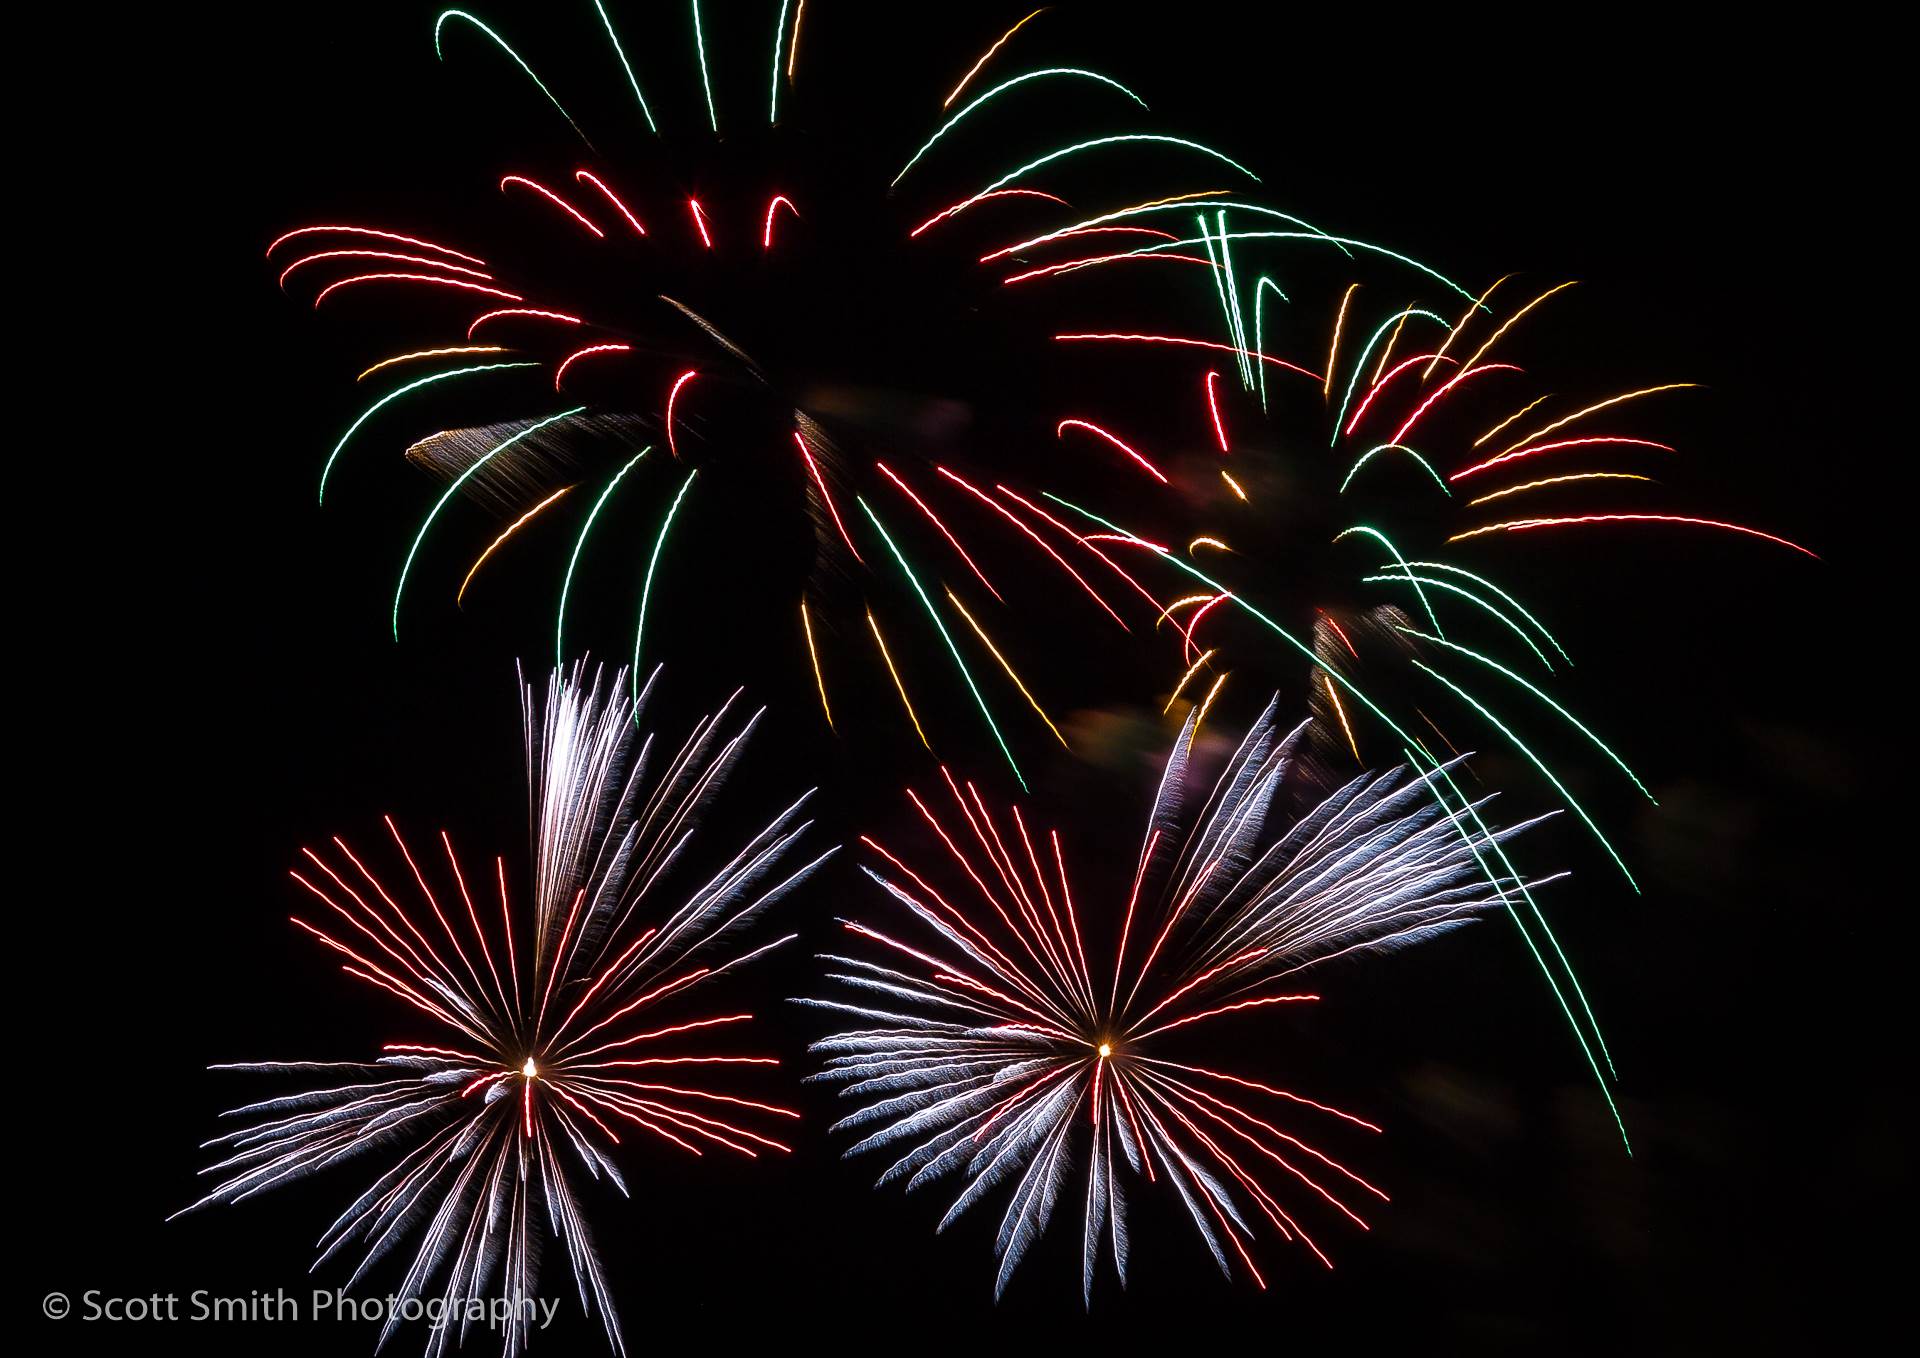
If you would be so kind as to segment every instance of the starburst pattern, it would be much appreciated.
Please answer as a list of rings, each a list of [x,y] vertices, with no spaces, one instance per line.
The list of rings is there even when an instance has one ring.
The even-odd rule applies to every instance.
[[[940,1223],[943,1229],[1002,1185],[1012,1186],[996,1237],[996,1297],[1066,1194],[1083,1200],[1082,1289],[1089,1304],[1103,1242],[1125,1284],[1128,1253],[1125,1173],[1173,1188],[1222,1272],[1239,1267],[1265,1287],[1251,1250],[1259,1217],[1330,1265],[1291,1197],[1365,1226],[1351,1204],[1386,1193],[1271,1118],[1298,1115],[1337,1130],[1378,1126],[1292,1091],[1184,1058],[1181,1043],[1200,1026],[1233,1014],[1318,1001],[1300,986],[1303,972],[1333,959],[1406,946],[1458,925],[1499,902],[1503,882],[1484,860],[1488,849],[1534,822],[1489,832],[1448,812],[1410,769],[1362,774],[1284,827],[1274,811],[1304,728],[1280,735],[1271,704],[1239,744],[1182,834],[1194,720],[1191,716],[1163,771],[1124,904],[1096,905],[1083,926],[1060,834],[1031,823],[1018,805],[998,817],[974,785],[942,773],[957,818],[907,794],[960,873],[950,895],[872,838],[863,841],[880,863],[864,869],[910,917],[907,930],[843,920],[846,931],[877,946],[885,961],[830,954],[831,978],[862,993],[858,1000],[802,1000],[866,1024],[813,1044],[828,1060],[820,1075],[862,1106],[835,1126],[865,1132],[847,1154],[883,1149],[897,1156],[879,1180],[915,1188],[950,1175],[965,1185]],[[1084,1167],[1084,1188],[1068,1189],[1074,1163]]]
[[[740,757],[759,715],[736,724],[730,699],[668,757],[640,741],[623,671],[606,684],[579,665],[551,676],[544,704],[523,687],[533,859],[531,892],[516,899],[504,857],[479,874],[462,865],[445,831],[435,852],[417,855],[390,817],[384,824],[411,886],[393,892],[340,837],[291,874],[321,907],[293,921],[341,959],[344,972],[401,1002],[411,1020],[432,1020],[432,1041],[390,1041],[373,1061],[240,1063],[215,1069],[307,1076],[323,1070],[342,1080],[232,1109],[243,1125],[206,1143],[224,1157],[205,1172],[222,1178],[194,1207],[239,1201],[362,1154],[388,1149],[398,1156],[325,1230],[319,1262],[344,1252],[359,1254],[349,1288],[412,1234],[418,1241],[394,1295],[458,1308],[490,1293],[515,1301],[535,1296],[541,1241],[548,1230],[566,1252],[584,1311],[598,1311],[613,1349],[625,1352],[615,1307],[573,1183],[579,1169],[628,1191],[612,1154],[623,1129],[638,1128],[676,1153],[787,1151],[766,1129],[799,1116],[791,1109],[708,1086],[707,1080],[736,1069],[777,1065],[775,1058],[710,1045],[753,1015],[725,1009],[687,1010],[685,998],[794,936],[740,949],[731,939],[829,856],[788,871],[787,857],[808,829],[799,799],[690,890],[677,884],[703,809]],[[523,1350],[529,1325],[517,1309],[505,1327],[505,1353]],[[465,1331],[449,1323],[433,1330],[427,1352],[441,1353]],[[402,1318],[396,1307],[381,1342]]]

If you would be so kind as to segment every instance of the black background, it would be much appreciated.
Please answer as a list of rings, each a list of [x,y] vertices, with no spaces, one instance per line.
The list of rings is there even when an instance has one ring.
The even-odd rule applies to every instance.
[[[1895,1270],[1874,1225],[1911,1181],[1899,1069],[1886,1060],[1902,898],[1872,887],[1861,863],[1904,852],[1868,822],[1864,734],[1883,725],[1868,678],[1898,646],[1868,594],[1856,512],[1871,453],[1850,429],[1872,343],[1851,327],[1872,246],[1843,230],[1855,172],[1824,82],[1833,58],[1805,34],[1692,35],[1625,13],[1573,22],[1218,6],[1069,6],[1039,22],[1022,64],[1072,57],[1129,81],[1168,126],[1258,164],[1268,199],[1332,229],[1396,244],[1472,282],[1512,270],[1585,280],[1557,341],[1600,389],[1685,377],[1708,385],[1662,424],[1687,460],[1690,503],[1811,543],[1822,562],[1715,537],[1581,539],[1510,556],[1582,660],[1580,703],[1650,776],[1663,810],[1607,802],[1647,891],[1631,898],[1571,832],[1541,844],[1579,873],[1552,903],[1609,1029],[1637,1154],[1627,1159],[1518,945],[1491,927],[1346,974],[1311,1024],[1245,1028],[1245,1066],[1272,1064],[1390,1129],[1358,1152],[1395,1201],[1335,1241],[1333,1274],[1276,1243],[1263,1256],[1271,1291],[1222,1282],[1166,1203],[1142,1204],[1129,1292],[1105,1279],[1083,1315],[1071,1232],[1057,1228],[992,1304],[989,1213],[933,1235],[942,1203],[871,1190],[874,1166],[839,1161],[819,1090],[791,1161],[687,1166],[629,1148],[634,1201],[594,1204],[632,1347],[742,1339],[885,1346],[1021,1338],[1533,1348],[1782,1349],[1868,1323]],[[30,933],[13,1099],[15,1238],[29,1253],[16,1311],[43,1293],[306,1292],[309,1243],[343,1199],[346,1175],[162,1225],[196,1191],[197,1143],[242,1092],[209,1061],[363,1051],[392,1019],[285,924],[296,848],[337,832],[368,838],[382,812],[512,851],[523,839],[511,658],[543,655],[552,571],[488,579],[506,603],[463,621],[421,591],[407,645],[385,632],[393,572],[428,494],[383,439],[359,447],[335,512],[311,504],[318,463],[365,398],[347,379],[385,345],[377,308],[321,323],[274,287],[260,250],[280,229],[327,214],[440,228],[501,211],[494,176],[575,156],[535,97],[475,43],[435,64],[428,6],[344,5],[65,37],[50,52],[96,52],[85,98],[50,104],[42,134],[72,190],[29,200],[56,228],[50,391],[18,395],[37,414],[15,526],[46,547],[19,570],[23,726],[37,774],[16,789],[44,814],[16,857]],[[668,607],[662,635],[681,639],[661,720],[684,721],[724,682],[748,682],[773,724],[733,791],[745,819],[802,781],[829,789],[823,841],[897,816],[895,755],[823,738],[782,586],[769,609],[702,632],[706,598]],[[816,0],[803,41],[800,107],[837,111],[851,167],[898,163],[959,71],[1016,14],[982,4],[913,14]],[[37,1344],[131,1352],[186,1341],[202,1352],[366,1351],[370,1329],[110,1326],[34,1321]],[[491,8],[537,66],[602,80],[589,131],[632,117],[586,5]],[[624,5],[623,38],[662,74],[649,95],[693,152],[656,173],[696,177],[705,153],[681,7]],[[1004,374],[948,334],[907,359],[817,296],[796,316],[856,378],[868,364],[959,366],[958,385],[990,389]],[[760,120],[772,6],[709,6],[724,119]],[[1145,778],[1041,764],[1036,791],[1094,846],[1112,822],[1130,839]],[[799,949],[745,984],[792,1072],[815,1025],[778,1004],[809,984]],[[872,902],[840,872],[792,907],[797,928]],[[764,191],[763,154],[743,132],[716,193]],[[551,1353],[597,1346],[570,1309]],[[812,147],[815,201],[835,188],[833,160]]]

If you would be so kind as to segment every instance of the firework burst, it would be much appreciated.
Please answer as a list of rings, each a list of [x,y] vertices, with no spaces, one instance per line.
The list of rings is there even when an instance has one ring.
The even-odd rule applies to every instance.
[[[1076,905],[1060,833],[1030,823],[1018,806],[998,817],[975,788],[942,772],[953,809],[941,813],[910,791],[909,798],[958,869],[948,894],[872,838],[863,841],[879,863],[864,869],[905,912],[905,929],[842,921],[884,960],[828,955],[832,978],[862,993],[858,1000],[802,1000],[864,1023],[815,1043],[828,1068],[809,1078],[837,1082],[862,1107],[835,1126],[865,1132],[847,1154],[876,1150],[897,1156],[879,1180],[916,1188],[951,1175],[965,1185],[941,1221],[942,1229],[1003,1185],[1011,1189],[996,1237],[996,1297],[1065,1196],[1082,1210],[1082,1289],[1088,1304],[1103,1247],[1125,1284],[1128,1254],[1126,1179],[1171,1187],[1222,1272],[1240,1268],[1264,1287],[1252,1250],[1260,1220],[1332,1266],[1302,1221],[1301,1202],[1364,1227],[1352,1204],[1386,1194],[1272,1118],[1317,1120],[1323,1128],[1380,1130],[1369,1122],[1288,1090],[1181,1058],[1181,1038],[1225,1015],[1317,1001],[1301,984],[1303,972],[1335,958],[1409,945],[1465,922],[1502,899],[1480,862],[1493,844],[1527,827],[1469,831],[1439,805],[1422,778],[1405,768],[1357,777],[1288,826],[1277,825],[1273,809],[1304,727],[1281,736],[1270,706],[1249,731],[1191,817],[1183,814],[1193,716],[1166,763],[1124,904]],[[1083,1187],[1068,1186],[1075,1165],[1084,1168]]]
[[[1171,715],[1186,701],[1203,721],[1259,678],[1305,694],[1316,754],[1358,766],[1407,760],[1466,823],[1474,817],[1443,767],[1461,745],[1502,748],[1583,828],[1632,891],[1638,882],[1582,783],[1652,800],[1626,756],[1579,715],[1552,601],[1499,554],[1564,535],[1711,532],[1755,547],[1806,549],[1673,490],[1677,445],[1644,420],[1692,384],[1656,374],[1624,391],[1541,370],[1518,346],[1573,296],[1567,283],[1466,285],[1404,252],[1284,212],[1244,159],[1165,129],[1147,110],[1150,80],[1029,59],[1052,11],[993,25],[916,108],[861,102],[877,82],[836,77],[799,4],[727,9],[691,3],[642,11],[597,4],[584,32],[615,88],[626,132],[574,114],[573,71],[527,62],[510,33],[463,9],[438,17],[433,47],[450,72],[510,104],[514,91],[564,143],[496,168],[498,217],[476,212],[459,241],[334,218],[286,231],[267,248],[282,287],[330,314],[400,302],[405,335],[354,364],[380,390],[325,454],[322,500],[422,401],[485,403],[484,423],[417,429],[406,458],[442,483],[398,568],[393,630],[437,574],[456,603],[480,594],[517,543],[551,528],[555,658],[590,637],[639,663],[670,602],[725,575],[778,589],[773,601],[703,587],[704,604],[734,623],[748,604],[785,623],[774,643],[805,678],[833,732],[949,749],[989,739],[1024,788],[1032,749],[1072,748],[1061,706],[1088,701],[1088,673],[1035,673],[1046,652],[1120,655],[1152,671]],[[1508,911],[1614,1116],[1613,1061],[1584,987],[1523,882]],[[742,568],[790,523],[807,542],[804,570]],[[496,521],[452,560],[441,558],[459,503]],[[647,98],[677,59],[687,74],[676,105]],[[1520,881],[1495,842],[1489,873]],[[619,632],[599,630],[615,597]]]
[[[617,572],[634,674],[666,599],[752,549],[730,504],[789,505],[811,536],[810,564],[794,589],[789,657],[804,666],[830,727],[838,691],[861,689],[899,697],[891,734],[927,743],[989,737],[1025,786],[1023,741],[1066,743],[1045,689],[1022,676],[1036,656],[1025,634],[1036,617],[1065,615],[1147,637],[1187,663],[1185,640],[1153,626],[1177,595],[1147,589],[1115,543],[1073,529],[1009,475],[1063,456],[1053,424],[1013,418],[1012,373],[1038,369],[1059,350],[1053,328],[1000,322],[1006,256],[1037,251],[978,248],[1035,236],[1040,256],[1097,244],[1103,252],[1172,234],[1129,218],[1128,206],[1210,202],[1226,192],[1195,181],[1256,185],[1254,172],[1214,147],[1160,130],[1131,86],[1083,65],[1013,65],[1033,30],[1021,21],[978,56],[944,105],[930,104],[931,133],[877,171],[866,163],[877,119],[901,123],[904,110],[858,105],[852,142],[836,103],[801,97],[803,7],[771,6],[771,96],[748,116],[714,100],[716,67],[739,60],[695,4],[630,20],[649,40],[679,43],[700,74],[701,115],[659,120],[628,57],[629,21],[603,5],[590,38],[617,54],[647,134],[624,156],[599,152],[560,96],[496,25],[460,9],[439,16],[433,46],[455,78],[538,93],[542,117],[586,148],[501,168],[494,233],[508,243],[445,239],[333,219],[283,232],[266,250],[282,287],[328,313],[397,305],[413,345],[368,355],[359,377],[384,387],[325,454],[319,497],[332,505],[366,445],[421,401],[468,402],[525,413],[415,437],[406,459],[443,483],[407,551],[391,603],[394,635],[435,568],[440,527],[463,501],[498,521],[446,575],[449,596],[478,595],[510,542],[567,517],[551,635],[558,662],[595,627],[588,614]],[[1107,472],[1167,477],[1102,430],[1105,441],[1064,453]],[[1069,186],[1082,185],[1114,218],[1061,230]],[[633,513],[645,567],[606,549],[607,525]],[[983,181],[953,174],[954,155],[987,145],[999,170]],[[1055,129],[1103,109],[1119,120],[1109,135],[1077,139]],[[969,419],[992,434],[962,440]]]
[[[216,1186],[195,1204],[234,1203],[360,1155],[386,1150],[396,1157],[323,1233],[318,1263],[343,1253],[359,1256],[347,1287],[416,1235],[396,1296],[439,1300],[450,1316],[489,1293],[515,1302],[534,1297],[542,1238],[550,1232],[566,1253],[584,1310],[598,1311],[612,1347],[625,1351],[614,1305],[575,1187],[579,1171],[628,1191],[612,1152],[635,1128],[677,1154],[786,1152],[776,1132],[796,1111],[710,1086],[722,1074],[778,1064],[774,1057],[712,1049],[753,1015],[688,1005],[689,996],[793,937],[742,948],[733,937],[829,856],[790,870],[789,857],[806,830],[802,796],[691,891],[671,885],[706,805],[739,758],[759,716],[736,723],[729,703],[700,722],[671,756],[639,740],[624,673],[605,685],[578,666],[550,678],[544,704],[523,687],[534,859],[529,890],[515,896],[504,857],[482,870],[463,867],[444,831],[432,851],[417,854],[390,817],[384,823],[407,886],[392,889],[339,837],[291,874],[319,906],[293,922],[341,959],[345,973],[401,1002],[411,1022],[429,1021],[428,1039],[388,1042],[373,1061],[240,1063],[215,1069],[304,1076],[320,1070],[341,1081],[249,1104],[225,1114],[245,1124],[214,1139]],[[529,1335],[522,1311],[508,1310],[505,1352],[520,1353]],[[466,1326],[436,1327],[427,1351],[442,1353]],[[402,1318],[396,1307],[381,1342]]]

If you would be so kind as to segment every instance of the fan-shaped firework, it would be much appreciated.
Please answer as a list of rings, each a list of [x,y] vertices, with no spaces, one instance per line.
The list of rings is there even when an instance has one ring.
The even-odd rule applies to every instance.
[[[634,713],[621,672],[607,691],[576,669],[552,676],[543,708],[524,690],[534,860],[530,890],[516,898],[504,857],[485,870],[462,865],[445,831],[433,852],[417,854],[390,817],[385,825],[409,885],[390,887],[339,837],[292,875],[321,905],[318,925],[297,914],[293,921],[343,960],[342,969],[432,1021],[428,1040],[392,1041],[374,1061],[250,1062],[215,1068],[281,1074],[327,1071],[338,1081],[233,1109],[246,1125],[215,1138],[217,1186],[195,1205],[235,1202],[365,1153],[390,1149],[398,1156],[323,1234],[320,1261],[342,1252],[359,1254],[349,1287],[414,1232],[419,1239],[395,1296],[438,1302],[452,1318],[489,1293],[513,1303],[534,1297],[540,1241],[548,1226],[565,1250],[585,1310],[599,1309],[611,1345],[624,1350],[615,1310],[574,1186],[578,1170],[627,1191],[612,1154],[623,1127],[637,1127],[677,1153],[787,1151],[772,1132],[797,1112],[707,1085],[708,1077],[778,1061],[711,1043],[753,1016],[723,1008],[688,1010],[686,996],[793,937],[741,949],[729,939],[812,871],[827,855],[790,872],[787,858],[808,827],[796,801],[691,891],[672,886],[705,806],[738,759],[758,717],[734,726],[728,705],[699,723],[676,753],[656,751],[649,736],[634,753]],[[517,1305],[500,1311],[509,1355],[523,1349],[529,1321]],[[465,1331],[465,1323],[435,1328],[428,1351],[440,1352]],[[382,1342],[404,1315],[394,1307]]]
[[[1531,601],[1464,550],[1581,525],[1701,526],[1785,542],[1680,502],[1649,500],[1648,458],[1671,460],[1673,446],[1622,420],[1687,383],[1654,377],[1632,391],[1587,391],[1585,372],[1549,391],[1509,351],[1567,285],[1522,294],[1505,279],[1478,293],[1403,253],[1311,224],[1267,203],[1247,161],[1149,122],[1142,79],[1022,57],[1051,18],[1022,17],[915,109],[888,107],[830,138],[805,135],[817,91],[803,79],[804,4],[766,5],[766,46],[743,56],[735,8],[723,34],[696,0],[626,18],[597,2],[594,57],[624,102],[639,150],[605,156],[507,34],[465,10],[440,15],[435,49],[466,78],[498,77],[591,153],[500,166],[501,210],[545,227],[541,254],[508,272],[474,242],[335,222],[298,227],[268,248],[282,283],[330,309],[392,288],[442,311],[360,374],[389,384],[330,449],[320,480],[324,499],[358,448],[419,399],[482,401],[515,417],[431,434],[408,449],[410,460],[448,483],[413,536],[392,602],[395,635],[409,579],[426,575],[429,533],[456,497],[475,501],[499,520],[444,577],[458,599],[499,551],[558,516],[574,516],[552,563],[555,652],[588,631],[586,598],[622,598],[619,644],[639,669],[651,608],[756,547],[745,511],[770,502],[809,507],[812,551],[806,578],[753,569],[798,616],[786,652],[806,669],[827,722],[870,709],[931,749],[990,736],[1024,786],[1023,744],[1068,739],[1047,708],[1088,679],[1031,682],[1037,624],[1110,624],[1150,640],[1169,712],[1185,699],[1206,718],[1239,662],[1307,691],[1323,751],[1411,761],[1464,810],[1441,767],[1463,720],[1480,739],[1513,748],[1632,878],[1548,741],[1558,734],[1646,791],[1556,687],[1570,662]],[[1511,912],[1604,1092],[1612,1062],[1578,981],[1523,885]],[[994,405],[984,426],[957,436],[947,393],[966,373]],[[863,152],[913,117],[927,120],[878,176],[865,176]],[[656,108],[644,91],[671,83],[677,65],[694,100]],[[1062,131],[1062,110],[1114,121]],[[754,70],[751,108],[727,96]],[[606,525],[640,512],[624,545]],[[1278,664],[1248,634],[1284,640]],[[835,98],[856,98],[867,82],[837,81]]]
[[[1128,1257],[1124,1165],[1140,1181],[1170,1183],[1220,1268],[1231,1275],[1233,1256],[1259,1282],[1251,1249],[1258,1217],[1329,1262],[1285,1199],[1289,1191],[1362,1225],[1348,1201],[1384,1192],[1269,1118],[1286,1113],[1378,1132],[1374,1124],[1256,1079],[1183,1060],[1175,1033],[1232,1013],[1319,999],[1298,989],[1300,974],[1328,959],[1410,944],[1458,924],[1500,900],[1479,860],[1524,825],[1492,833],[1464,828],[1409,769],[1358,776],[1287,828],[1274,825],[1273,806],[1304,726],[1279,738],[1271,705],[1244,738],[1182,835],[1194,714],[1167,762],[1125,902],[1076,903],[1060,833],[1029,823],[1018,806],[997,817],[976,789],[942,772],[958,818],[908,794],[961,871],[948,894],[871,838],[864,841],[882,865],[865,869],[906,912],[905,928],[844,921],[847,931],[876,945],[883,961],[830,955],[834,979],[865,993],[858,1001],[802,1001],[867,1023],[814,1044],[829,1056],[823,1075],[864,1106],[836,1126],[866,1130],[849,1153],[881,1149],[897,1157],[880,1179],[914,1188],[948,1175],[965,1182],[941,1228],[1005,1183],[1012,1186],[996,1239],[996,1296],[1065,1195],[1083,1211],[1082,1284],[1089,1303],[1099,1252],[1108,1247],[1124,1284]],[[1081,1167],[1085,1186],[1069,1188],[1069,1173]]]

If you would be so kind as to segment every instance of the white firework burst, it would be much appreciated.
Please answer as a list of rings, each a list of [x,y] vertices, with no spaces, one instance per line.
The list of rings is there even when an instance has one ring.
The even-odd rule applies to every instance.
[[[1125,1285],[1128,1241],[1124,1169],[1140,1179],[1171,1184],[1220,1269],[1231,1277],[1233,1256],[1264,1287],[1250,1249],[1259,1217],[1327,1262],[1278,1183],[1364,1227],[1349,1201],[1385,1193],[1246,1102],[1262,1099],[1302,1116],[1378,1132],[1374,1124],[1288,1090],[1181,1058],[1176,1034],[1231,1013],[1319,999],[1296,988],[1301,972],[1335,958],[1408,945],[1470,920],[1513,884],[1492,873],[1490,845],[1527,827],[1484,831],[1477,810],[1449,812],[1423,779],[1404,768],[1358,776],[1291,825],[1275,826],[1274,806],[1303,727],[1281,737],[1271,704],[1242,741],[1180,838],[1193,719],[1173,749],[1155,798],[1123,911],[1075,904],[1059,832],[1032,827],[1019,806],[997,818],[975,787],[941,771],[957,815],[944,818],[911,790],[908,796],[960,871],[950,895],[871,838],[863,841],[880,862],[864,868],[908,917],[899,931],[843,919],[845,929],[883,949],[885,960],[829,955],[830,978],[863,993],[860,999],[799,1002],[851,1015],[866,1025],[814,1043],[827,1068],[809,1079],[838,1082],[861,1107],[835,1125],[865,1133],[846,1154],[884,1150],[896,1156],[879,1180],[917,1188],[949,1175],[963,1183],[940,1229],[1004,1184],[1012,1187],[996,1238],[996,1297],[1057,1208],[1075,1161],[1084,1167],[1082,1287],[1088,1304],[1103,1241]]]
[[[788,872],[785,860],[808,829],[802,796],[690,891],[675,885],[704,808],[740,756],[760,714],[732,727],[732,700],[697,724],[676,753],[663,757],[649,736],[634,747],[639,697],[629,701],[624,670],[606,684],[579,665],[550,677],[544,705],[523,685],[533,864],[530,906],[515,906],[504,857],[478,876],[463,869],[444,831],[438,853],[417,858],[390,817],[384,822],[419,903],[406,906],[340,837],[291,875],[323,905],[325,928],[296,916],[293,921],[342,958],[342,970],[402,1002],[411,1021],[432,1020],[434,1042],[388,1042],[373,1061],[240,1063],[215,1069],[306,1075],[326,1069],[343,1081],[249,1104],[225,1114],[246,1123],[206,1143],[224,1157],[203,1172],[222,1178],[191,1208],[239,1201],[362,1154],[384,1149],[397,1157],[324,1231],[317,1265],[344,1251],[358,1256],[348,1287],[411,1238],[417,1240],[395,1295],[464,1319],[433,1329],[427,1351],[436,1355],[464,1337],[476,1298],[532,1299],[542,1241],[549,1234],[564,1248],[584,1311],[599,1311],[611,1347],[625,1352],[613,1299],[571,1178],[580,1170],[628,1191],[610,1150],[634,1126],[679,1153],[719,1148],[749,1156],[789,1148],[757,1128],[797,1112],[705,1085],[722,1071],[778,1064],[774,1057],[713,1050],[709,1039],[751,1019],[747,1012],[688,1012],[685,997],[794,936],[736,950],[730,938],[811,873],[832,851]],[[523,1305],[501,1310],[506,1354],[524,1350],[530,1325]],[[403,1317],[394,1307],[380,1338],[383,1344]]]

